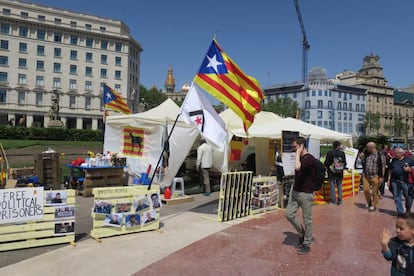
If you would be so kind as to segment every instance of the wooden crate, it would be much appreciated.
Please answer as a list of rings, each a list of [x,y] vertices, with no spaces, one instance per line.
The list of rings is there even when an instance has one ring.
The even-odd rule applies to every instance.
[[[55,224],[67,221],[75,221],[74,217],[67,220],[63,219],[55,219],[55,206],[45,206],[43,219],[39,220],[20,223],[0,224],[0,251],[4,251],[41,246],[65,243],[74,243],[75,239],[75,232],[59,235],[55,235]],[[65,190],[67,197],[67,201],[66,205],[76,206],[75,190]],[[44,191],[46,201],[46,193],[51,191]],[[62,205],[57,207],[63,207]]]
[[[41,153],[36,155],[35,160],[35,173],[38,177],[39,183],[47,185],[53,189],[57,190],[61,189],[60,170],[60,158],[59,153],[53,152],[55,153]]]
[[[82,168],[84,172],[85,177],[83,183],[84,188],[77,193],[82,196],[87,197],[92,196],[92,188],[103,187],[122,186],[125,184],[123,174],[124,174],[123,167],[94,167],[92,168]]]

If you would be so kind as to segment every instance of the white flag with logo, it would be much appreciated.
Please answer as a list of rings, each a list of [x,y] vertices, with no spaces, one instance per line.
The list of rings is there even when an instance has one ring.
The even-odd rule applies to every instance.
[[[223,121],[219,116],[211,104],[206,98],[199,87],[193,83],[191,87],[184,100],[180,113],[181,118],[188,124],[196,126],[199,130],[202,136],[208,141],[214,144],[219,148],[223,148],[226,142],[226,138],[227,134],[225,130],[225,125]]]

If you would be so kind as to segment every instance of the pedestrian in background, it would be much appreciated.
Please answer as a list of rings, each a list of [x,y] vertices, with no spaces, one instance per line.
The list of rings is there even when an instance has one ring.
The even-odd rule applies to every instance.
[[[205,187],[205,192],[202,194],[209,197],[211,192],[210,183],[209,172],[213,164],[213,151],[210,145],[209,146],[203,138],[200,143],[201,143],[197,150],[197,156],[196,167],[198,172],[201,172],[202,181]]]
[[[342,144],[338,141],[333,141],[333,149],[327,152],[324,164],[327,169],[328,173],[328,178],[330,185],[331,205],[336,205],[334,204],[341,205],[342,203],[342,188],[343,172],[347,165],[346,160],[345,154],[342,150]],[[336,197],[336,187],[337,189],[338,199]]]

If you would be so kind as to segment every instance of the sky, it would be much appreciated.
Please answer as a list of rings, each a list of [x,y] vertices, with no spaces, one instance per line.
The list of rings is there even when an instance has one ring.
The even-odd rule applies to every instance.
[[[277,84],[300,81],[302,74],[302,36],[294,5],[293,0],[119,0],[30,0],[29,2],[110,18],[121,20],[129,26],[131,35],[142,47],[140,73],[141,84],[149,88],[155,85],[158,89],[163,89],[168,67],[172,65],[177,91],[185,83],[191,83],[200,66],[212,39],[215,35],[223,50],[248,74],[256,78],[262,87]],[[345,70],[358,71],[362,65],[363,57],[372,53],[380,56],[380,62],[384,70],[384,75],[390,85],[396,88],[404,88],[414,83],[413,19],[414,1],[410,0],[391,1],[387,0],[315,0],[311,1],[299,0],[300,7],[309,43],[311,48],[308,55],[308,69],[318,66],[325,68],[330,78]]]

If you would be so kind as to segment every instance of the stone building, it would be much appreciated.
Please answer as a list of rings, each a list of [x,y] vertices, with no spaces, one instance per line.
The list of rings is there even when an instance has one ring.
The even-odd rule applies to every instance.
[[[46,127],[50,119],[48,113],[51,107],[53,93],[57,92],[59,96],[59,119],[67,128],[96,129],[101,127],[103,114],[102,87],[104,83],[116,90],[125,98],[134,113],[138,107],[141,45],[131,36],[128,26],[119,20],[106,18],[35,4],[11,0],[0,0],[0,106],[0,124],[24,122],[25,126]]]
[[[166,94],[168,98],[170,98],[177,103],[182,103],[188,92],[190,88],[189,84],[185,84],[181,87],[181,91],[175,91],[176,84],[175,82],[175,78],[174,78],[172,66],[169,66],[166,80],[164,84],[164,89],[165,90],[162,92]]]

